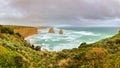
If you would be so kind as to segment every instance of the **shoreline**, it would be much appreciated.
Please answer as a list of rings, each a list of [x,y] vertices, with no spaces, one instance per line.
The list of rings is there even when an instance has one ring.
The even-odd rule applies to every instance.
[[[25,37],[25,40],[27,40],[37,35],[38,34],[35,34],[31,35],[27,37]]]
[[[30,35],[26,37],[25,36],[25,40],[27,40],[37,35],[39,31],[43,30],[48,28],[49,27],[44,28],[40,28],[40,26],[37,30],[37,33],[33,34],[34,35]]]

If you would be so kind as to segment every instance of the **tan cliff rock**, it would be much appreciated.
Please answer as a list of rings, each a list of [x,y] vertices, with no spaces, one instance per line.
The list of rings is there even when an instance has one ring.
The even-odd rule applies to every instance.
[[[63,34],[63,30],[61,28],[59,31],[59,34]]]
[[[48,32],[49,33],[55,33],[54,28],[50,28]]]

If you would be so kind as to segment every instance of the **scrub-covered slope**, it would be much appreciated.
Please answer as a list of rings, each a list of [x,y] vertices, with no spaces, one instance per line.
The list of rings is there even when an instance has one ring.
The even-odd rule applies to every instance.
[[[14,33],[13,29],[11,29],[7,27],[0,26],[0,68],[35,68],[120,68],[120,33],[119,33],[114,36],[110,38],[104,39],[92,44],[89,44],[83,43],[78,47],[80,48],[75,48],[71,50],[64,50],[60,52],[55,52],[41,51],[37,49],[36,48],[36,47],[31,46],[23,39],[19,33]]]

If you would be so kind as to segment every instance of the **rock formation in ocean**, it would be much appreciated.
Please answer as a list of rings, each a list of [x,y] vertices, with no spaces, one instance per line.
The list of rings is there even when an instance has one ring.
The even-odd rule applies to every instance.
[[[54,30],[54,28],[50,28],[48,32],[49,33],[55,33]]]
[[[61,28],[59,31],[59,34],[63,34],[63,30]]]

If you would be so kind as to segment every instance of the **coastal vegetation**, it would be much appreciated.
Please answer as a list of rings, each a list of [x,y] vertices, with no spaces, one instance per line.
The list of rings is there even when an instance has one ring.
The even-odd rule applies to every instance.
[[[1,24],[0,29],[0,68],[120,68],[120,32],[119,32],[115,35],[114,36],[109,38],[103,39],[97,42],[90,44],[85,43],[87,42],[83,42],[78,48],[74,48],[70,50],[65,49],[61,51],[57,52],[42,51],[38,49],[40,49],[40,47],[36,47],[32,46],[26,41],[25,41],[23,37],[26,37],[34,33],[31,32],[28,31],[34,30],[30,27],[25,27],[25,31],[23,27],[20,27],[15,26],[15,28],[13,28],[6,26],[2,26]],[[25,33],[23,32],[28,32],[29,34],[25,35],[24,35]],[[18,30],[17,32],[17,28],[19,28]],[[35,33],[37,32],[33,32]],[[23,28],[23,31],[22,29]],[[31,29],[28,29],[29,28]]]
[[[38,30],[37,32],[38,28],[34,27],[21,26],[16,26],[8,25],[3,26],[6,27],[13,29],[14,32],[21,35],[23,38],[36,34],[37,34]]]

